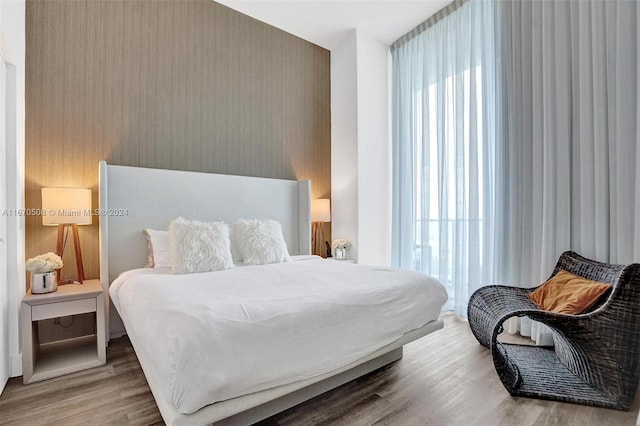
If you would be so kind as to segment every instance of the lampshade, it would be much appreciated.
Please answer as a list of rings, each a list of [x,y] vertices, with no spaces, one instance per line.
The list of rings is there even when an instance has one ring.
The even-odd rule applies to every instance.
[[[311,201],[311,218],[312,222],[330,222],[331,218],[330,199],[317,199]]]
[[[88,225],[92,223],[91,210],[91,190],[82,188],[42,188],[41,192],[43,213],[42,220],[43,225],[49,226],[69,224]]]

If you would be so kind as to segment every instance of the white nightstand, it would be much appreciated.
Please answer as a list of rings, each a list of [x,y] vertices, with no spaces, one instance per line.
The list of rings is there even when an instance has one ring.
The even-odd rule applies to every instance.
[[[329,258],[326,259],[328,260],[333,260],[338,262],[349,263],[355,264],[357,262],[353,259],[336,259],[333,257]]]
[[[99,280],[85,280],[83,285],[74,284],[60,285],[56,292],[44,294],[32,294],[28,292],[23,299],[21,309],[21,320],[23,348],[23,383],[27,384],[106,364],[104,293]],[[39,343],[37,321],[53,318],[86,313],[95,312],[96,318],[96,334],[43,344]]]

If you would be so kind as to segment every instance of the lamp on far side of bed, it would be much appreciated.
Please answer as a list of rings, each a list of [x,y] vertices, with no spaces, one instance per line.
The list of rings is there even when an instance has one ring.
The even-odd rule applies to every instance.
[[[331,257],[330,247],[325,237],[324,228],[324,222],[331,222],[331,216],[330,199],[316,199],[311,201],[312,238],[312,254],[321,256],[324,258]]]
[[[62,258],[66,242],[65,230],[68,237],[68,228],[71,227],[74,241],[74,248],[78,278],[80,285],[85,280],[82,259],[78,229],[77,225],[89,225],[92,223],[91,208],[91,190],[82,188],[42,188],[41,192],[42,198],[42,209],[43,211],[42,222],[44,226],[58,226],[58,230],[56,254]],[[74,281],[65,281],[63,283],[60,279],[60,269],[58,269],[58,284],[64,284],[71,283]]]

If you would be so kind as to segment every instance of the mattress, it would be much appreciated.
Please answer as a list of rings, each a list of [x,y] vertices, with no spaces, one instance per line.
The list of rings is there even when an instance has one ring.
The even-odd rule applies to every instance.
[[[445,288],[434,278],[411,271],[352,264],[307,256],[294,258],[293,262],[254,266],[239,266],[229,270],[199,274],[175,275],[166,270],[138,269],[123,273],[110,287],[111,297],[138,352],[148,360],[147,365],[160,384],[158,392],[181,413],[190,414],[208,404],[303,380],[335,370],[367,355],[437,318],[447,298]]]

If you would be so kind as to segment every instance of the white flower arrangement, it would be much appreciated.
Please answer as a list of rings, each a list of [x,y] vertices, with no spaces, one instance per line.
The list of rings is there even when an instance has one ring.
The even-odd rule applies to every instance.
[[[44,273],[51,272],[55,270],[63,267],[63,263],[61,257],[51,252],[48,253],[36,256],[27,260],[25,264],[27,270],[33,274],[40,273]]]
[[[343,239],[337,239],[333,240],[333,249],[348,249],[351,247],[351,243],[349,240]]]

